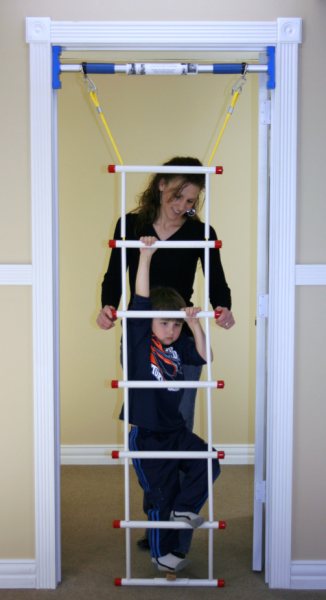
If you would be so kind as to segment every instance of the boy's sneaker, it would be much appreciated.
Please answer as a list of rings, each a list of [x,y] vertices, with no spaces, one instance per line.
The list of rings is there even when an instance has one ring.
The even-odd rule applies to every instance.
[[[168,554],[156,558],[152,558],[152,562],[157,568],[160,571],[173,573],[182,570],[186,566],[187,566],[189,561],[185,557],[185,556],[180,553],[168,553]]]
[[[201,517],[197,514],[192,512],[186,511],[171,511],[170,518],[171,521],[178,521],[187,523],[194,529],[201,526],[204,522],[204,518]]]

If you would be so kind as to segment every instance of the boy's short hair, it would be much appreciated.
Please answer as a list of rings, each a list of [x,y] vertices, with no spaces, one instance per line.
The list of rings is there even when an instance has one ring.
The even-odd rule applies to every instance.
[[[184,300],[180,294],[174,289],[169,287],[155,287],[150,290],[150,298],[152,305],[153,310],[167,310],[181,310],[185,308],[186,304]],[[183,320],[182,318],[179,320]]]

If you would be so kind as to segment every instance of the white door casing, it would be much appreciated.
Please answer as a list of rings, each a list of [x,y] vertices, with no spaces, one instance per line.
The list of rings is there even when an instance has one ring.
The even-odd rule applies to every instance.
[[[53,21],[49,18],[27,17],[26,22],[27,41],[30,48],[31,177],[32,223],[33,349],[34,377],[36,583],[38,588],[55,588],[60,578],[60,549],[58,491],[58,399],[57,330],[54,325],[57,314],[57,290],[56,263],[57,241],[55,230],[56,182],[56,95],[52,90],[52,45],[61,45],[63,49],[84,50],[93,49],[178,51],[247,51],[264,52],[267,46],[276,46],[276,87],[271,94],[269,297],[269,333],[268,346],[266,482],[267,579],[271,587],[290,588],[291,546],[294,333],[296,178],[297,168],[297,111],[298,47],[301,42],[301,19],[293,18],[267,22],[190,22],[136,22],[121,21],[109,22]]]
[[[270,118],[270,95],[263,77],[259,77],[258,154],[258,191],[257,214],[257,274],[256,327],[256,387],[255,410],[255,465],[253,511],[253,546],[252,569],[259,572],[264,568],[265,554],[264,550],[265,528],[266,474],[266,415],[267,393],[267,372],[266,367],[267,359],[268,287],[268,254],[269,190],[268,182],[269,172],[269,140]]]

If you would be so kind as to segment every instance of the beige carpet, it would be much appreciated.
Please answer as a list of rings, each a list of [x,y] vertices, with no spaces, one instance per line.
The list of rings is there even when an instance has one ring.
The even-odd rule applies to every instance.
[[[215,506],[215,519],[227,521],[227,529],[214,532],[214,577],[225,579],[225,588],[182,587],[178,588],[146,587],[116,587],[113,580],[117,577],[125,577],[124,530],[112,528],[112,520],[124,518],[123,468],[119,466],[95,467],[63,466],[62,471],[62,582],[56,590],[0,590],[0,600],[114,600],[118,599],[153,600],[161,599],[186,600],[198,599],[202,596],[207,600],[220,597],[224,600],[318,600],[326,597],[326,591],[293,591],[271,590],[264,584],[264,575],[251,572],[253,470],[252,466],[224,466],[220,477],[214,486]],[[207,578],[207,531],[196,530],[189,559],[191,564],[182,572],[182,576],[192,578]],[[134,530],[132,534],[132,577],[156,577],[157,572],[150,562],[148,553],[137,549],[136,542],[141,532]],[[141,508],[142,495],[131,468],[132,519],[144,519]]]

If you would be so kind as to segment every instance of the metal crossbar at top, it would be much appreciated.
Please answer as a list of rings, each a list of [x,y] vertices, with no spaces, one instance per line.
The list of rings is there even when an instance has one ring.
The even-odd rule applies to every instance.
[[[139,75],[183,75],[212,74],[243,74],[246,72],[267,72],[268,68],[267,64],[260,65],[241,63],[221,63],[205,64],[183,63],[147,63],[143,62],[122,64],[108,63],[85,63],[77,65],[61,65],[60,71],[65,72],[69,72],[82,71],[86,74],[116,74]]]
[[[203,64],[176,62],[132,62],[123,64],[119,63],[105,62],[82,62],[70,64],[62,64],[60,60],[62,48],[59,46],[53,46],[53,89],[61,89],[60,74],[70,72],[83,72],[85,75],[90,74],[104,74],[108,75],[123,74],[130,76],[191,76],[205,74],[217,75],[222,74],[239,74],[244,75],[248,73],[267,73],[267,89],[275,89],[275,46],[267,46],[266,50],[267,62],[262,64],[254,64],[242,62],[238,63],[211,63]]]

